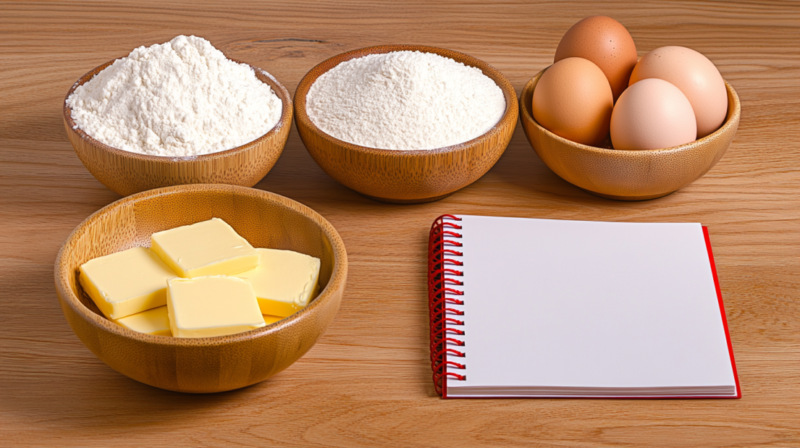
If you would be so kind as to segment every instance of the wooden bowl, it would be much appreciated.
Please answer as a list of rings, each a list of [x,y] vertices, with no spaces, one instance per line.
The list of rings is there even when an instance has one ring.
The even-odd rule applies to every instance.
[[[113,369],[133,379],[152,386],[179,392],[208,393],[237,389],[265,380],[286,368],[308,351],[327,328],[338,310],[345,285],[348,267],[347,255],[341,238],[329,222],[308,207],[276,194],[240,186],[206,184],[176,186],[147,191],[116,201],[90,216],[73,231],[60,250],[55,263],[55,284],[62,311],[75,334],[99,358]],[[320,293],[310,305],[294,315],[262,328],[234,335],[193,339],[151,335],[135,332],[106,319],[81,289],[78,279],[79,266],[92,259],[136,246],[149,246],[151,233],[206,220],[213,217],[223,218],[254,246],[293,250],[321,258]]]
[[[705,174],[721,159],[734,137],[740,118],[740,102],[734,89],[726,82],[728,98],[728,113],[723,125],[714,133],[690,143],[669,148],[652,150],[618,150],[588,146],[565,139],[549,131],[536,122],[532,113],[532,100],[534,89],[544,69],[525,85],[520,98],[520,117],[526,136],[539,157],[549,168],[566,181],[592,194],[606,198],[621,200],[646,200],[665,196],[691,183]]]
[[[419,203],[439,200],[476,181],[488,171],[502,156],[512,136],[518,116],[517,98],[514,88],[502,73],[483,61],[462,53],[434,47],[411,45],[385,45],[366,48],[347,52],[326,60],[309,71],[301,81],[295,93],[295,102],[297,109],[295,120],[301,138],[312,157],[325,172],[342,184],[366,196],[380,201],[396,203]],[[334,138],[318,128],[306,114],[306,95],[317,78],[341,62],[371,54],[393,52],[395,51],[417,51],[437,54],[480,69],[502,89],[506,102],[506,110],[498,124],[481,136],[460,144],[431,150],[413,150],[405,151],[377,149],[357,145]]]
[[[171,157],[146,155],[114,148],[95,139],[76,126],[71,114],[72,110],[65,101],[76,89],[114,62],[113,60],[92,70],[80,78],[67,93],[63,108],[63,119],[69,139],[79,158],[93,176],[110,189],[123,196],[155,188],[184,184],[207,183],[222,183],[251,187],[260,181],[276,163],[282,152],[290,132],[293,113],[292,100],[287,90],[273,77],[259,68],[253,67],[257,78],[271,87],[273,91],[281,100],[283,105],[281,117],[277,125],[264,135],[250,142],[232,149],[204,155],[184,157]]]

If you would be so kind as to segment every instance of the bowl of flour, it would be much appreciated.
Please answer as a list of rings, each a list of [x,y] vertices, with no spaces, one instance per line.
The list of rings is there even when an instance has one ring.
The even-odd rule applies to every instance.
[[[342,184],[372,199],[395,203],[420,203],[441,199],[478,180],[500,159],[511,138],[519,115],[516,91],[504,75],[485,62],[465,54],[440,48],[414,45],[385,45],[346,52],[322,62],[305,75],[295,93],[296,114],[295,121],[301,138],[312,157],[325,172]]]
[[[129,55],[101,65],[80,78],[69,91],[64,101],[63,116],[68,136],[79,158],[93,176],[110,189],[124,196],[150,189],[181,184],[216,183],[253,186],[265,176],[281,155],[290,131],[293,112],[292,100],[287,90],[270,74],[256,67],[229,59],[206,40],[195,36],[178,36],[169,42],[134,49]]]

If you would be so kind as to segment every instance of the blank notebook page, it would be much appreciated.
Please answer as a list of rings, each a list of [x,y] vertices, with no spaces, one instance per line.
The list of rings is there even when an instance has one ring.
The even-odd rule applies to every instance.
[[[460,215],[462,252],[463,296],[447,296],[464,300],[464,326],[463,345],[464,358],[449,358],[466,365],[465,370],[450,370],[466,375],[466,380],[447,379],[447,396],[479,395],[490,396],[636,395],[631,389],[650,390],[649,395],[692,393],[693,388],[705,388],[707,394],[735,395],[735,380],[704,235],[700,224],[613,223],[483,217]]]

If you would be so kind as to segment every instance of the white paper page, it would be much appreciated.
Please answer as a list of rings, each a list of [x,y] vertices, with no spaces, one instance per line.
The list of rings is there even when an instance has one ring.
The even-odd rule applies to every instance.
[[[448,378],[448,390],[458,387],[636,387],[735,386],[720,310],[701,224],[612,223],[461,216],[463,252],[463,296],[447,295],[465,300],[463,306],[454,307],[465,311],[465,336],[456,336],[465,341],[465,358],[447,358],[466,365],[466,369],[450,371],[467,374],[466,382]]]

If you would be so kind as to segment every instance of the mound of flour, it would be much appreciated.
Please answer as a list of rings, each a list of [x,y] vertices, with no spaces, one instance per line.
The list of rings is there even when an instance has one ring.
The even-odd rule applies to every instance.
[[[478,69],[435,54],[409,51],[373,54],[343,62],[322,75],[314,82],[307,95],[307,113],[315,125],[331,136],[351,143],[374,148],[402,150],[433,149],[465,142],[481,135],[498,123],[504,113],[506,105],[502,90]]]
[[[126,57],[118,60],[74,91],[66,101],[72,109],[72,117],[78,127],[96,139],[110,146],[128,151],[160,156],[191,156],[211,153],[233,148],[252,141],[266,133],[278,123],[282,112],[282,103],[269,86],[256,78],[253,68],[229,60],[206,40],[195,36],[179,36],[167,43],[137,48]]]

